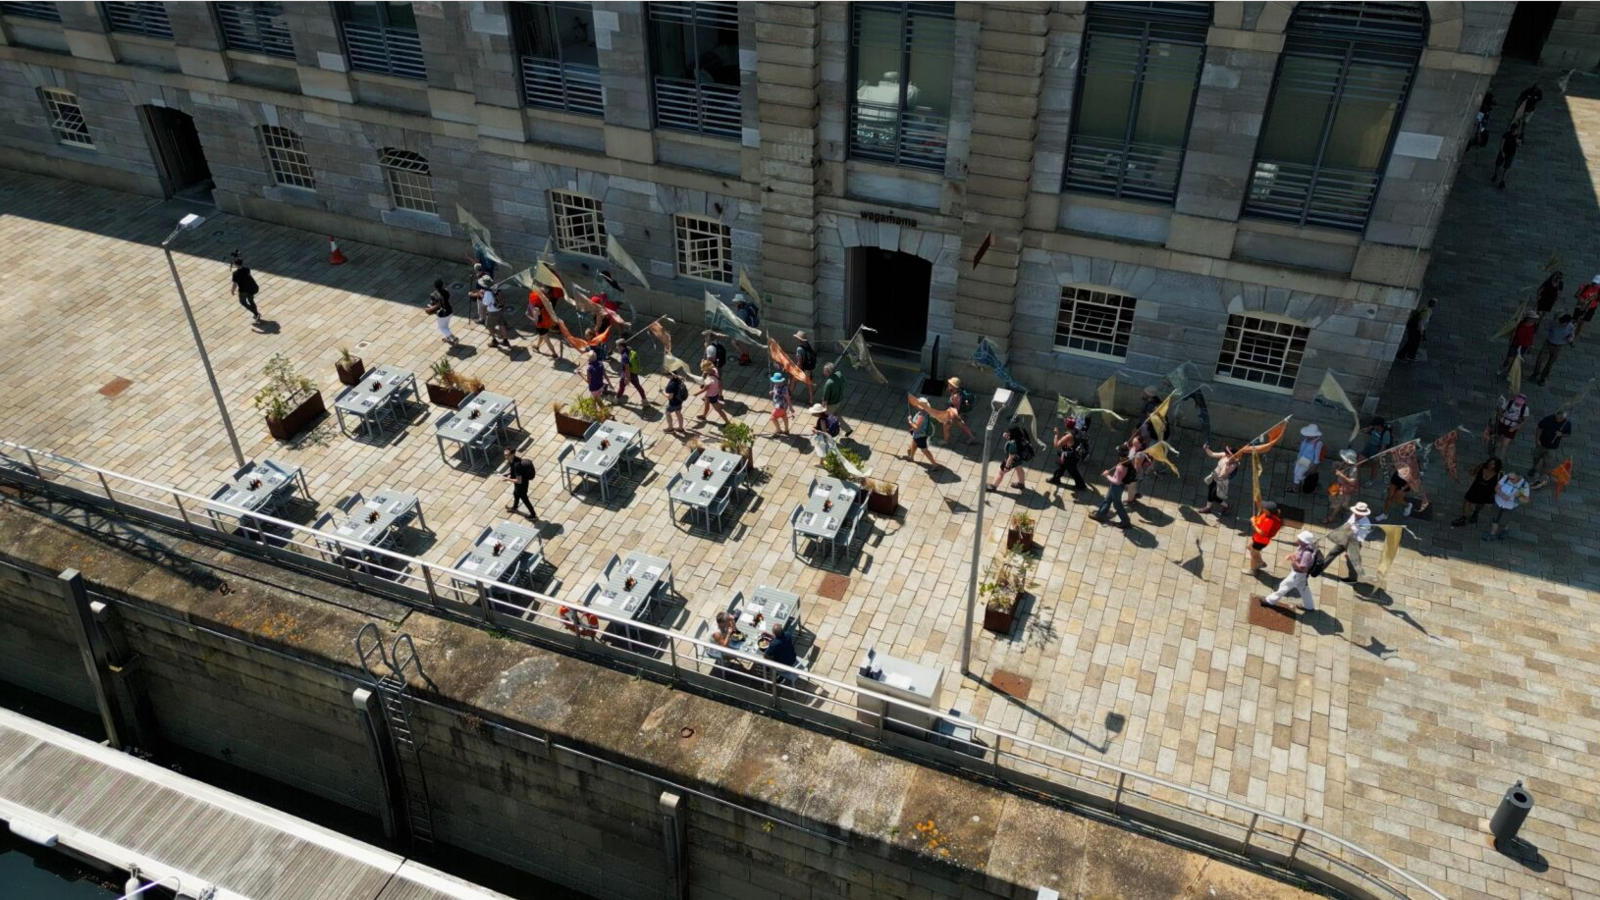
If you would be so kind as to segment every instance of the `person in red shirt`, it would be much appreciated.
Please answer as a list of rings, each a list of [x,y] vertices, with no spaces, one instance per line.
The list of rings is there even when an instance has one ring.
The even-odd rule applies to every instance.
[[[1515,329],[1498,374],[1505,375],[1509,370],[1513,360],[1526,355],[1533,345],[1537,330],[1539,315],[1530,312]]]
[[[535,289],[530,292],[528,301],[529,315],[534,321],[534,325],[537,337],[534,345],[544,347],[553,359],[564,359],[563,341],[552,338],[551,333],[558,328],[545,303],[540,303],[540,291]],[[549,304],[553,304],[559,295],[560,288],[550,288]]]
[[[1252,532],[1249,545],[1250,564],[1246,571],[1255,572],[1264,565],[1261,552],[1269,546],[1283,524],[1283,519],[1275,502],[1265,501],[1255,516],[1251,518]]]
[[[1577,303],[1573,312],[1573,318],[1576,324],[1574,336],[1574,343],[1581,334],[1586,323],[1592,321],[1595,317],[1597,309],[1600,309],[1600,274],[1597,274],[1590,282],[1580,287],[1576,294]]]

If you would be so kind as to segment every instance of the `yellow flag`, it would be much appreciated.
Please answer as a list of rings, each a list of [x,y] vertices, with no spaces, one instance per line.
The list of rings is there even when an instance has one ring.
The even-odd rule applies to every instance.
[[[1384,532],[1384,547],[1378,567],[1379,578],[1385,578],[1397,555],[1405,529],[1403,525],[1393,524],[1375,526]]]
[[[1254,508],[1259,512],[1262,507],[1261,487],[1260,483],[1261,469],[1260,454],[1251,454],[1252,466],[1252,484]]]
[[[1502,325],[1491,337],[1497,339],[1508,337],[1518,326],[1525,316],[1528,306],[1527,302],[1523,301],[1512,316],[1505,321]]]
[[[1509,368],[1508,375],[1508,385],[1510,392],[1513,396],[1520,393],[1522,378],[1522,359],[1519,353],[1513,360]]]
[[[1117,416],[1114,412],[1116,389],[1117,385],[1116,376],[1113,374],[1100,384],[1097,390],[1097,399],[1100,407],[1109,414],[1120,420],[1122,416]]]
[[[1145,451],[1150,458],[1167,466],[1176,475],[1182,476],[1172,459],[1170,455],[1176,455],[1177,451],[1172,449],[1164,440],[1151,446]]]
[[[744,267],[740,266],[738,270],[738,283],[740,290],[746,294],[758,307],[764,307],[763,297],[756,289],[750,280]]]
[[[1167,433],[1167,420],[1173,395],[1169,394],[1151,414],[1148,418],[1153,433],[1158,441],[1164,439]]]

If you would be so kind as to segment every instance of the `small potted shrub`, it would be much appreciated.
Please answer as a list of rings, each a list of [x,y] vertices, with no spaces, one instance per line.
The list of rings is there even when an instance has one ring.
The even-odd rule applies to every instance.
[[[364,363],[361,358],[353,356],[348,347],[340,347],[340,357],[335,366],[339,381],[346,386],[352,386],[360,383],[365,373]]]
[[[288,357],[282,354],[275,354],[262,369],[268,381],[253,397],[255,408],[264,414],[269,432],[277,440],[288,441],[303,431],[326,411],[322,396],[309,379],[297,373]]]
[[[1020,546],[1024,552],[1031,553],[1037,548],[1034,541],[1035,527],[1035,521],[1032,516],[1025,512],[1019,511],[1012,514],[1008,528],[1005,547],[1009,551]]]
[[[836,445],[835,449],[827,454],[821,462],[822,467],[829,476],[846,483],[853,483],[857,478],[851,474],[844,464],[848,462],[850,467],[859,471],[863,461],[859,454],[848,448]]]
[[[893,516],[898,510],[898,484],[878,479],[869,478],[865,480],[864,485],[868,492],[868,510],[875,514]]]
[[[432,404],[458,410],[462,403],[470,396],[484,389],[484,384],[478,379],[462,375],[454,370],[448,358],[444,358],[430,366],[430,376],[426,384],[429,400]]]
[[[721,449],[725,452],[736,454],[743,456],[749,469],[754,470],[753,454],[754,432],[749,426],[741,422],[731,422],[723,425],[721,433]]]
[[[572,404],[553,403],[552,408],[555,418],[558,434],[568,437],[583,438],[594,423],[606,421],[611,418],[610,408],[606,403],[584,395]]]
[[[983,628],[993,633],[1007,635],[1011,633],[1022,597],[1032,586],[1033,560],[1018,548],[1006,554],[994,563],[979,590],[985,604]]]

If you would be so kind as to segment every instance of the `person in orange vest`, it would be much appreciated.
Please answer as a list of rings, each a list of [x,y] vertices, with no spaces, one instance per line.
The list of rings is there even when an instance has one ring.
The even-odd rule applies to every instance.
[[[1254,572],[1263,567],[1262,551],[1267,548],[1283,525],[1283,519],[1276,502],[1266,501],[1261,504],[1260,511],[1251,519],[1252,533],[1249,545],[1250,564],[1246,571]]]
[[[530,318],[534,320],[534,327],[537,335],[536,346],[544,347],[553,359],[564,359],[564,342],[552,337],[551,332],[557,330],[556,324],[545,304],[540,302],[541,293],[537,288],[529,292],[528,306]],[[559,295],[549,297],[549,301],[552,305]],[[551,288],[552,294],[560,289]]]

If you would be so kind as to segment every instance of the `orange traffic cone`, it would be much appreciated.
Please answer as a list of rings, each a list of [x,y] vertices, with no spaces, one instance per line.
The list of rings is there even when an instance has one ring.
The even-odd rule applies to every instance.
[[[329,239],[330,245],[330,256],[329,261],[331,265],[340,265],[347,262],[347,257],[343,254],[334,238],[330,235]]]

